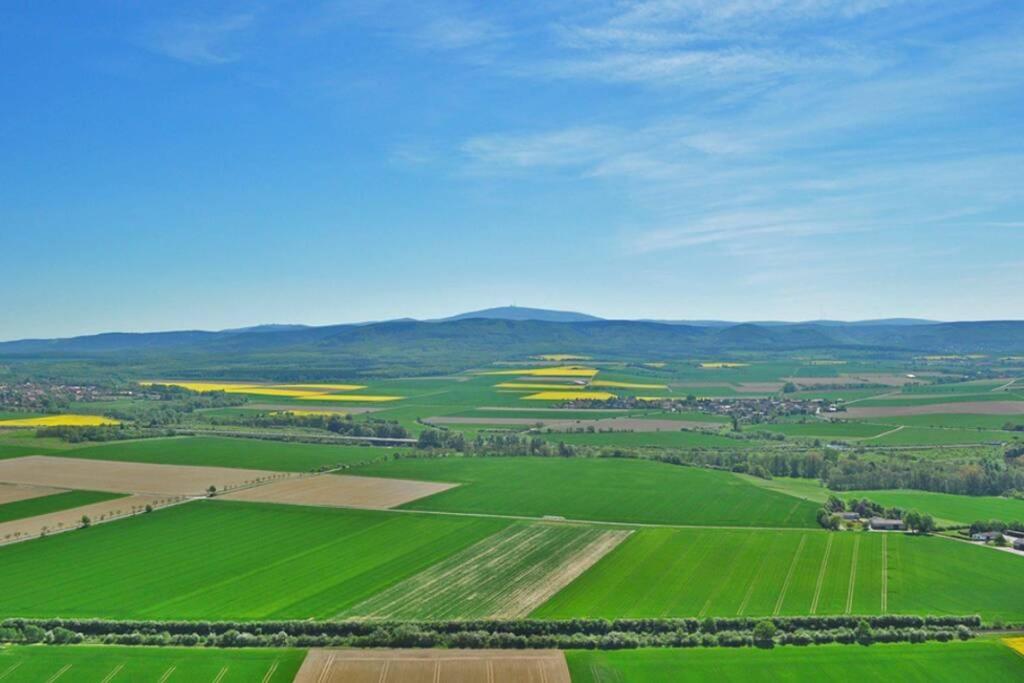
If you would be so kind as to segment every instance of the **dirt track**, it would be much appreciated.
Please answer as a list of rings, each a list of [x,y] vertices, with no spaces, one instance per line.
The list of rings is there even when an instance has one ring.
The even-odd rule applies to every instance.
[[[169,495],[203,495],[211,484],[219,490],[239,487],[259,480],[268,481],[292,476],[277,472],[258,470],[212,467],[168,465],[45,456],[40,455],[0,460],[0,482],[119,493]]]
[[[393,507],[452,488],[454,484],[359,476],[326,474],[317,476],[287,479],[226,494],[222,498],[233,500],[318,506],[353,507],[373,509],[384,509]]]
[[[855,418],[893,417],[938,414],[1011,415],[1024,415],[1024,401],[978,401],[976,402],[959,402],[923,405],[901,406],[849,407],[845,412],[845,417]]]
[[[562,652],[557,650],[453,650],[433,649],[400,650],[310,649],[294,681],[296,683],[458,683],[570,683],[569,671]]]
[[[141,512],[148,503],[154,507],[170,501],[170,498],[163,498],[153,495],[135,495],[125,497],[3,523],[0,523],[0,544],[18,540],[26,540],[40,535],[45,528],[50,533],[79,527],[84,514],[94,522],[99,523],[113,517],[118,517],[131,514],[134,509]]]

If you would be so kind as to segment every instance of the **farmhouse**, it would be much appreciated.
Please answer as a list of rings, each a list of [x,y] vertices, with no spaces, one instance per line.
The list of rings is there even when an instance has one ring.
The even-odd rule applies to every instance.
[[[995,531],[987,531],[985,532],[978,532],[971,535],[971,540],[983,542],[995,541],[1002,537],[1001,532]]]
[[[845,521],[856,521],[860,519],[860,514],[856,512],[841,512],[840,517]]]
[[[1013,548],[1016,550],[1024,551],[1024,538],[1016,538],[1013,542]]]
[[[904,529],[904,523],[898,519],[889,519],[878,517],[873,517],[870,521],[870,528],[874,530],[900,530]]]

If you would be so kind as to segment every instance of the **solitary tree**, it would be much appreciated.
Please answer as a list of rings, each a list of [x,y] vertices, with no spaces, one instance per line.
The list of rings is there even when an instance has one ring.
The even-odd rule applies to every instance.
[[[91,519],[87,515],[83,515],[80,520],[81,524],[81,528],[88,528],[91,524]]]
[[[754,642],[758,647],[767,648],[772,648],[774,645],[774,637],[777,629],[773,622],[769,620],[764,620],[757,623],[753,631],[753,638]]]
[[[921,514],[915,510],[911,510],[904,513],[903,520],[904,523],[908,529],[915,533],[919,532],[921,528],[922,518]]]

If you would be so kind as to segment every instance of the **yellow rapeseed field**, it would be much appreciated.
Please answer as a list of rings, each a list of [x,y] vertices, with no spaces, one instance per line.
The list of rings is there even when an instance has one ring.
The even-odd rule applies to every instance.
[[[352,402],[385,402],[399,400],[405,398],[401,396],[375,395],[340,394],[336,395],[326,394],[310,394],[312,395],[298,396],[299,400],[304,400]]]
[[[175,386],[202,393],[208,392],[237,390],[241,388],[250,387],[257,387],[257,384],[232,382],[181,381],[158,380],[154,381],[138,382],[143,386],[150,386],[156,384],[171,386]]]
[[[1024,637],[1018,637],[1014,638],[1008,638],[1003,640],[1004,643],[1017,652],[1023,656],[1024,656]]]
[[[541,392],[522,397],[526,400],[564,401],[571,400],[608,400],[616,397],[614,394],[606,392],[584,391],[541,391]]]
[[[154,384],[162,384],[181,387],[193,391],[203,393],[220,391],[231,393],[299,398],[309,396],[315,396],[323,394],[331,390],[324,385],[320,385],[324,391],[313,391],[308,389],[286,388],[290,385],[278,386],[253,383],[229,382],[155,381],[157,382],[141,382],[142,385],[147,386]]]
[[[667,364],[664,362],[648,362],[643,364],[644,366],[654,368],[664,368]]]
[[[288,389],[317,390],[321,390],[325,392],[334,391],[353,391],[365,389],[366,385],[342,384],[283,384],[279,385],[273,385],[274,387]]]
[[[299,416],[322,416],[329,417],[335,415],[343,417],[347,414],[343,411],[323,411],[299,409],[293,409],[295,410],[276,411],[272,414],[289,414]]]
[[[67,415],[54,415],[41,417],[12,419],[0,421],[0,428],[13,427],[37,427],[60,426],[93,426],[114,425],[121,424],[118,420],[101,416],[89,415],[65,414]]]
[[[705,362],[700,364],[701,368],[711,369],[732,368],[748,367],[750,365],[746,363],[726,362]]]
[[[589,386],[598,387],[621,388],[636,389],[668,389],[667,385],[661,384],[649,384],[598,380],[593,381]]]

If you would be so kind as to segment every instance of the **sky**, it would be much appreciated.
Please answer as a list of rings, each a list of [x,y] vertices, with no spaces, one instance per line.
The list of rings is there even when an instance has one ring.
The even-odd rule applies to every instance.
[[[576,310],[611,318],[764,320],[859,319],[904,316],[951,320],[1024,319],[1024,2],[1008,1],[842,0],[689,0],[533,2],[144,2],[84,1],[59,3],[0,2],[0,339],[65,336],[114,330],[221,329],[261,323],[329,324],[410,316],[428,318],[505,304]]]

